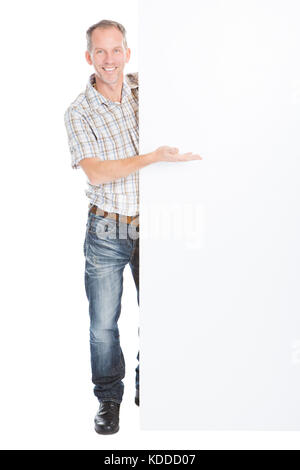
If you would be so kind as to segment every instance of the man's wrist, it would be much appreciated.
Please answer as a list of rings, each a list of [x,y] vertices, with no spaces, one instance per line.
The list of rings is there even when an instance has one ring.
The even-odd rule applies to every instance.
[[[154,151],[144,155],[144,157],[147,161],[148,164],[150,164],[158,162],[157,154],[156,151]]]

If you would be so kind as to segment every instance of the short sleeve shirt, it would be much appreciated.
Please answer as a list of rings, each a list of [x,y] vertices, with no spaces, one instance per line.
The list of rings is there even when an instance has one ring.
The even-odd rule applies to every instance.
[[[85,92],[80,94],[65,112],[65,120],[71,157],[72,168],[80,168],[79,162],[85,158],[98,158],[102,160],[117,160],[132,157],[139,154],[138,103],[138,73],[125,75],[122,88],[121,103],[113,102],[103,96],[94,88],[95,80],[95,73],[90,76]],[[139,171],[105,184],[93,185],[87,180],[87,187],[86,194],[90,202],[108,212],[114,212],[125,215],[137,215],[139,211]]]

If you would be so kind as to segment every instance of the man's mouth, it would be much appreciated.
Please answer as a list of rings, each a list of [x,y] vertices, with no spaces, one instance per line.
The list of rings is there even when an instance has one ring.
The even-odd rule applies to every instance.
[[[103,69],[107,72],[112,72],[117,68],[115,67],[110,67],[104,68],[103,66]]]

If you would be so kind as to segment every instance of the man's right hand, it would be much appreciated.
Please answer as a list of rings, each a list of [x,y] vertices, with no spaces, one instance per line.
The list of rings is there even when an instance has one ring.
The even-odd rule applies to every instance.
[[[198,160],[202,160],[202,157],[200,155],[190,152],[182,154],[179,153],[179,149],[174,147],[164,146],[162,146],[158,148],[152,153],[154,153],[155,161],[159,162],[160,161],[176,162],[180,161],[182,162],[187,161]]]

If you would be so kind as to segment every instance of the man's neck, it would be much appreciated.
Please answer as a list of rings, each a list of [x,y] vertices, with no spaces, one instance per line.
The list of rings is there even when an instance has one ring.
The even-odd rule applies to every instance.
[[[120,103],[121,101],[122,93],[123,79],[117,83],[110,85],[106,84],[99,80],[97,76],[95,76],[96,81],[95,86],[98,92],[106,98],[113,102],[117,102]]]

